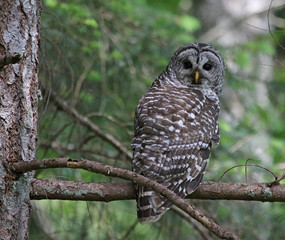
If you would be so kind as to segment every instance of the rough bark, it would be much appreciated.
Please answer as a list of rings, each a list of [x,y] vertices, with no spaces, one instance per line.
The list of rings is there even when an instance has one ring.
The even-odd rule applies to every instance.
[[[23,0],[0,0],[0,57],[1,61],[0,82],[0,240],[13,239],[28,239],[29,235],[30,197],[30,182],[32,178],[31,173],[17,174],[10,172],[7,167],[11,162],[20,161],[30,161],[34,159],[37,133],[37,102],[38,80],[37,76],[38,68],[38,53],[40,12],[41,8],[40,1],[36,0],[25,1]]]
[[[53,200],[65,200],[88,201],[99,201],[106,202],[135,199],[135,193],[133,184],[129,182],[107,182],[95,183],[75,181],[68,181],[49,179],[50,180],[38,179],[32,179],[30,196],[32,200],[40,200],[44,199]],[[188,199],[215,200],[234,200],[270,202],[285,202],[285,186],[280,184],[272,185],[265,183],[246,184],[240,183],[206,182],[201,184],[195,192],[187,196]]]

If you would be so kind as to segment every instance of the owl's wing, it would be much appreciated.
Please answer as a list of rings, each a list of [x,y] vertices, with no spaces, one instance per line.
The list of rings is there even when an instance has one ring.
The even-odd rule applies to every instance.
[[[177,89],[163,89],[154,87],[141,99],[136,111],[135,124],[135,135],[131,147],[134,151],[133,162],[133,171],[148,177],[161,183],[182,197],[194,191],[202,180],[209,158],[212,143],[217,145],[219,141],[218,116],[219,112],[219,102],[208,98],[199,90]],[[141,222],[148,221],[156,221],[172,204],[163,197],[149,189],[142,187],[138,187],[138,214]],[[151,214],[155,214],[151,219]]]

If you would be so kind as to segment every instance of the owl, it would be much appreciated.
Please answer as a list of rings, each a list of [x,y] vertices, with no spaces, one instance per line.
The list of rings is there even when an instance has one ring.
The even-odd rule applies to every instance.
[[[184,197],[196,190],[203,178],[210,156],[212,146],[217,146],[220,139],[218,121],[220,107],[218,98],[221,94],[225,71],[224,61],[218,51],[208,44],[200,43],[190,43],[181,47],[175,52],[166,68],[155,80],[147,92],[140,100],[136,109],[134,123],[135,135],[130,147],[133,151],[132,170],[137,173],[156,181],[171,190],[179,196]],[[136,186],[138,219],[142,223],[157,221],[173,204],[164,197],[145,186]]]

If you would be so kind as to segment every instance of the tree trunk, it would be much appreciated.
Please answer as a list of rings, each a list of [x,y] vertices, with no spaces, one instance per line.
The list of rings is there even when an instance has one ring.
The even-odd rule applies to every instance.
[[[0,57],[2,62],[0,72],[0,240],[13,239],[29,239],[30,198],[29,198],[31,174],[28,173],[17,175],[7,170],[6,166],[15,161],[29,161],[33,160],[35,156],[37,132],[37,106],[38,80],[37,76],[38,70],[38,58],[39,30],[41,6],[39,0],[32,0],[28,1],[20,0],[0,0]],[[20,61],[16,64],[5,65],[9,63],[16,63],[11,56],[19,53]]]

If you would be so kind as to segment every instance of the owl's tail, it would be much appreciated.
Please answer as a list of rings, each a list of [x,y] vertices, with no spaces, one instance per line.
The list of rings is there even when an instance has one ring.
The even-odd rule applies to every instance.
[[[172,203],[170,202],[164,197],[150,189],[142,186],[138,186],[137,203],[137,213],[139,221],[143,224],[149,222],[154,222],[160,219],[160,218],[172,205]]]
[[[173,206],[171,202],[161,195],[148,188],[141,186],[137,186],[137,213],[139,221],[143,224],[147,222],[154,222],[160,219],[160,218],[167,210]],[[176,178],[172,183],[168,182],[162,182],[161,184],[167,187],[180,197],[184,198],[186,195],[190,194],[196,190],[203,178],[206,165],[205,165],[200,173],[198,173],[197,177],[191,181],[186,178],[179,184],[177,185],[178,180]]]

